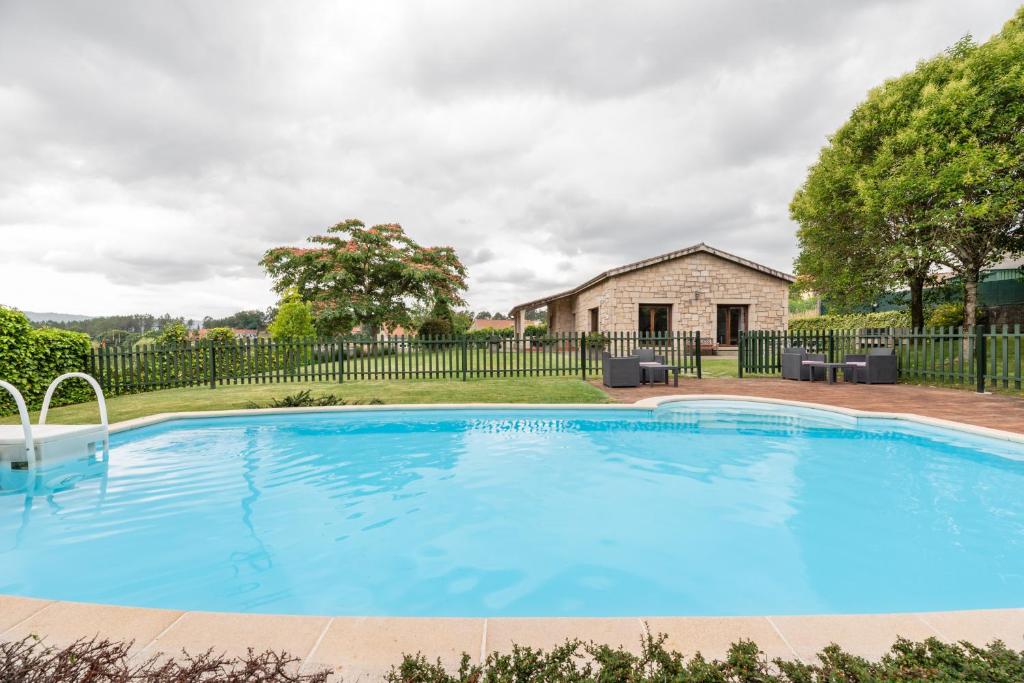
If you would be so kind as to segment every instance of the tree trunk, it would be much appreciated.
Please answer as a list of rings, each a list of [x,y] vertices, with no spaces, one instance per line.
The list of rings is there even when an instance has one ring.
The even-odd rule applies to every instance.
[[[909,284],[911,300],[910,301],[911,327],[916,330],[922,329],[925,323],[924,318],[923,293],[925,280],[925,276],[914,276],[910,278]]]
[[[978,294],[978,284],[980,277],[980,273],[978,269],[972,269],[964,274],[964,284],[965,288],[964,305],[964,324],[966,329],[973,330],[977,322]]]

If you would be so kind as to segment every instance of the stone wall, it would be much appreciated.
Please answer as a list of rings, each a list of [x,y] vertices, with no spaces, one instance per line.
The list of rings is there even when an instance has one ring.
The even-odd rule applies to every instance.
[[[599,308],[600,330],[611,332],[636,332],[638,328],[638,308],[640,304],[672,304],[672,331],[693,331],[699,329],[703,338],[716,339],[717,309],[718,304],[746,305],[748,312],[747,329],[786,329],[788,321],[788,283],[775,277],[704,252],[696,253],[613,277],[574,296],[553,301],[549,306],[555,313],[554,332],[590,331],[590,308]]]

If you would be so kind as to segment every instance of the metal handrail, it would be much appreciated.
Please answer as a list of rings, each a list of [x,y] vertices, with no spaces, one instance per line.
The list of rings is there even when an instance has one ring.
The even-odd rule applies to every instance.
[[[13,398],[16,404],[21,421],[22,426],[25,439],[26,454],[28,459],[28,466],[33,466],[35,460],[34,447],[31,425],[26,405],[22,395],[19,390],[10,383],[0,380],[0,387],[6,390]]]
[[[106,429],[108,429],[108,418],[104,395],[100,386],[96,380],[91,376],[85,373],[77,372],[70,372],[57,377],[50,385],[45,393],[42,407],[39,418],[39,424],[42,425],[46,423],[46,419],[51,400],[56,389],[60,383],[69,378],[77,378],[82,379],[91,385],[97,397],[101,424]]]

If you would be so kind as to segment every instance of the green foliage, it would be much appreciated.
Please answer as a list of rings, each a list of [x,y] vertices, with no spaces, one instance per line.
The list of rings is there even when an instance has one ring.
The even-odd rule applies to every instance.
[[[91,349],[90,340],[86,334],[50,328],[34,329],[24,314],[14,309],[0,307],[0,378],[11,383],[20,390],[30,408],[39,408],[47,387],[58,376],[67,372],[86,370],[86,359]],[[93,396],[91,388],[81,380],[73,379],[63,383],[54,396],[52,405],[56,406],[90,400]],[[5,392],[0,398],[0,414],[9,414],[16,409],[13,401]]]
[[[423,304],[444,300],[451,305],[464,305],[460,293],[466,289],[466,270],[451,247],[423,247],[407,236],[399,224],[377,225],[367,229],[361,221],[351,219],[328,228],[327,233],[308,238],[315,246],[307,248],[279,247],[267,251],[260,263],[273,279],[277,292],[296,291],[303,300],[312,303],[318,329],[325,334],[349,334],[357,325],[374,336],[381,329],[411,324],[412,310],[416,302]]]
[[[247,407],[252,408],[260,408],[264,407],[277,408],[318,407],[354,405],[380,405],[384,404],[380,399],[374,398],[364,402],[359,400],[352,401],[341,398],[332,393],[318,396],[312,396],[311,391],[306,389],[279,399],[272,399],[265,407],[254,402],[249,403]]]
[[[167,314],[159,317],[149,314],[132,314],[130,315],[100,316],[76,321],[46,322],[33,325],[37,327],[48,327],[83,332],[96,339],[108,332],[120,330],[136,334],[142,334],[156,331],[175,321],[185,323],[183,318],[175,318]]]
[[[586,345],[591,348],[596,349],[602,349],[606,348],[609,342],[608,336],[600,332],[590,332],[586,334]]]
[[[515,328],[497,328],[495,329],[479,329],[466,332],[464,336],[468,339],[478,341],[505,339],[515,337]]]
[[[236,338],[232,329],[228,327],[213,327],[207,329],[204,341],[215,344],[232,343],[236,343]]]
[[[1008,683],[1024,679],[1024,653],[1008,648],[998,640],[983,648],[966,643],[950,644],[934,638],[921,642],[898,639],[887,654],[875,662],[845,652],[839,645],[830,645],[818,654],[817,664],[777,658],[771,661],[751,640],[733,643],[724,660],[707,660],[699,653],[689,658],[676,651],[665,649],[666,635],[642,638],[640,655],[621,649],[573,639],[548,651],[514,645],[511,653],[490,653],[481,666],[472,664],[469,654],[463,654],[458,671],[448,671],[439,660],[432,662],[421,654],[405,655],[401,663],[390,670],[385,679],[390,683],[517,683],[529,681],[543,681],[549,683],[755,683],[854,683],[944,681]]]
[[[800,253],[796,270],[838,310],[875,300],[883,293],[909,286],[915,327],[924,323],[921,293],[933,264],[943,263],[963,278],[965,285],[965,325],[974,324],[979,273],[1005,255],[1024,252],[1024,143],[1020,123],[1024,118],[1024,12],[1022,8],[999,34],[980,46],[966,37],[944,53],[918,64],[913,71],[877,87],[832,137],[791,204],[791,215],[799,224]]]
[[[451,337],[453,333],[452,323],[450,319],[434,317],[429,317],[420,324],[416,334],[421,337]]]
[[[953,302],[948,302],[936,305],[930,313],[927,320],[927,325],[934,327],[958,327],[963,325],[964,321],[964,308],[963,303]]]
[[[313,337],[317,333],[313,323],[313,315],[309,304],[296,298],[286,301],[280,305],[275,316],[268,329],[274,341],[288,341]]]
[[[886,311],[880,312],[849,314],[832,314],[809,318],[796,319],[789,322],[789,331],[844,330],[871,328],[909,328],[911,323],[909,312],[905,311]]]
[[[223,318],[216,319],[209,316],[203,319],[203,328],[210,328],[225,327],[235,329],[258,330],[266,329],[267,321],[267,314],[259,310],[244,310]]]
[[[532,324],[527,326],[524,331],[524,336],[545,336],[548,332],[548,328],[547,324],[541,323],[539,324]]]
[[[179,345],[188,342],[189,338],[189,333],[188,329],[183,322],[178,321],[174,321],[162,327],[160,332],[156,339],[157,343],[163,345]]]
[[[301,660],[282,652],[248,650],[244,655],[234,658],[215,653],[213,647],[201,653],[182,652],[170,657],[159,655],[137,658],[130,642],[111,641],[97,637],[80,639],[68,645],[59,647],[46,644],[42,638],[33,634],[16,641],[0,642],[0,679],[6,682],[39,683],[235,683],[251,682],[270,683],[326,683],[331,672],[323,669],[303,674],[298,673]]]

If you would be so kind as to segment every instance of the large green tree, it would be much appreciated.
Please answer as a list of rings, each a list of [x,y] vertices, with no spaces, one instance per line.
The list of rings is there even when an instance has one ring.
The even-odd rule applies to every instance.
[[[836,308],[843,309],[871,302],[885,292],[907,288],[911,295],[911,319],[915,328],[924,324],[923,290],[941,253],[931,210],[935,201],[921,173],[922,163],[917,150],[903,136],[931,88],[950,79],[957,56],[949,52],[919,64],[915,70],[872,90],[865,101],[854,109],[848,121],[831,137],[791,203],[791,216],[799,224],[798,237],[801,250],[796,263],[801,285],[818,291]]]
[[[398,224],[382,224],[368,228],[360,221],[352,219],[328,228],[326,234],[311,236],[308,241],[316,246],[306,248],[280,247],[268,250],[260,262],[274,280],[275,290],[282,293],[292,290],[311,305],[318,330],[324,334],[348,334],[356,325],[374,337],[382,328],[409,324],[412,307],[417,303],[430,305],[441,299],[456,305],[464,305],[461,294],[466,288],[466,269],[451,247],[424,247],[410,238]]]
[[[979,284],[981,272],[1006,256],[1024,252],[1024,42],[1024,8],[1020,9],[999,34],[979,46],[966,38],[952,50],[957,57],[954,77],[928,91],[904,137],[922,161],[922,175],[934,200],[930,209],[930,221],[941,229],[942,263],[961,276],[965,286],[964,307],[965,326],[976,325]]]

